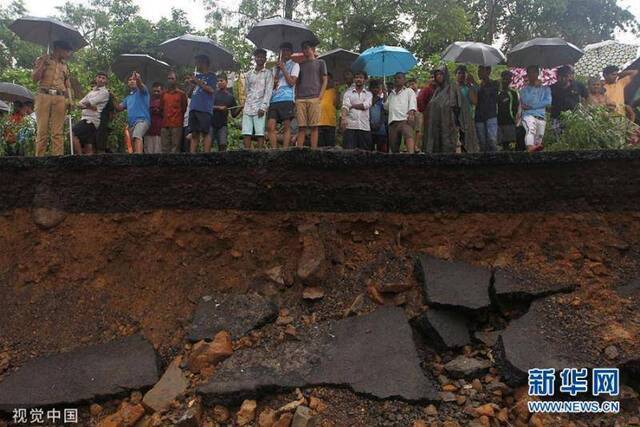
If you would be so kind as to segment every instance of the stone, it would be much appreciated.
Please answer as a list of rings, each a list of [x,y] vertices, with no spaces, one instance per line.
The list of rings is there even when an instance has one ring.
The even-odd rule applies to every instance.
[[[225,406],[219,405],[215,405],[212,412],[214,420],[219,423],[224,423],[228,421],[230,417],[230,415],[229,411]]]
[[[91,403],[89,410],[92,417],[96,417],[100,415],[102,413],[103,409],[104,408],[100,405],[96,403],[92,404]]]
[[[491,279],[491,273],[489,269],[477,267],[460,261],[448,261],[435,258],[422,254],[418,259],[417,272],[422,285],[426,301],[433,306],[470,311],[476,311],[486,309],[490,306],[489,288]]]
[[[192,402],[192,405],[184,410],[183,412],[179,413],[175,420],[173,424],[176,427],[201,427],[202,412],[202,408],[199,402]]]
[[[293,419],[293,414],[289,413],[283,413],[273,427],[290,427]]]
[[[265,275],[271,280],[276,283],[281,285],[285,285],[285,282],[283,272],[283,268],[281,265],[277,265],[265,271]]]
[[[452,360],[444,365],[444,367],[451,377],[458,378],[470,378],[477,377],[486,373],[487,373],[491,365],[491,361],[472,358],[461,355]]]
[[[204,341],[200,341],[194,346],[190,355],[187,361],[187,368],[193,373],[198,373],[203,370],[204,367],[214,366],[220,362],[233,354],[233,350],[231,338],[228,332],[222,331],[217,333],[213,341],[209,343]]]
[[[426,421],[422,420],[416,420],[412,423],[411,427],[428,427]]]
[[[309,399],[309,407],[315,411],[319,413],[325,412],[327,408],[328,408],[326,403],[317,397],[311,396]]]
[[[309,286],[311,287],[305,287],[303,291],[303,299],[308,300],[316,300],[321,299],[323,298],[325,294],[324,289],[323,289],[319,287],[315,287]]]
[[[274,389],[283,390],[316,385],[348,387],[355,392],[381,399],[391,398],[412,401],[434,401],[438,399],[438,387],[434,380],[423,373],[410,327],[401,308],[385,307],[366,315],[317,323],[313,327],[299,333],[296,340],[287,340],[275,346],[239,350],[219,365],[214,378],[208,383],[198,387],[197,393],[203,396],[206,402],[232,404],[246,398],[260,396]]]
[[[456,401],[456,395],[452,392],[442,391],[444,392],[440,392],[440,397],[443,402],[452,402]]]
[[[256,329],[274,321],[278,315],[278,306],[268,299],[258,294],[251,293],[249,294],[236,294],[218,295],[207,301],[201,301],[196,308],[193,320],[189,330],[188,339],[193,342],[204,340],[210,340],[220,331],[228,331],[233,339],[237,339]]]
[[[54,228],[65,220],[67,213],[62,210],[55,208],[37,207],[33,209],[32,214],[33,221],[41,228],[46,230]]]
[[[182,356],[177,356],[168,367],[160,379],[151,390],[146,393],[142,401],[144,406],[154,411],[161,411],[169,407],[172,401],[184,393],[189,385],[189,382],[180,367],[182,360]]]
[[[239,426],[244,426],[250,423],[252,423],[255,418],[257,404],[255,400],[244,400],[236,416],[236,421]]]
[[[480,417],[481,416],[494,417],[495,413],[495,410],[493,404],[489,403],[482,405],[475,408],[474,407],[476,415],[476,416]]]
[[[452,311],[433,308],[427,310],[414,320],[414,325],[437,350],[443,350],[457,348],[470,344],[470,338],[466,318],[462,315]]]
[[[122,418],[123,424],[127,426],[131,426],[135,424],[145,413],[144,407],[140,404],[131,404],[124,402],[121,406],[118,412]]]
[[[435,405],[431,404],[429,404],[429,405],[425,407],[424,412],[426,415],[431,416],[436,416],[438,415],[438,411]]]
[[[507,308],[519,303],[527,303],[535,299],[556,293],[567,292],[572,292],[575,288],[575,284],[565,283],[554,281],[547,279],[537,279],[528,273],[517,272],[502,268],[498,268],[493,271],[491,290],[492,295],[501,308]]]
[[[260,414],[258,418],[258,427],[272,427],[276,423],[277,419],[276,411],[271,408],[265,408]]]
[[[23,408],[70,405],[83,401],[93,401],[121,394],[125,392],[151,387],[157,382],[159,376],[156,353],[152,345],[139,334],[101,344],[94,345],[62,353],[42,357],[29,361],[18,370],[7,375],[0,383],[0,410],[11,410],[16,407]]]
[[[607,358],[611,360],[617,359],[619,356],[619,351],[616,346],[612,345],[608,346],[604,349],[604,352]]]
[[[325,272],[326,254],[324,245],[319,236],[317,230],[315,228],[301,233],[301,238],[303,249],[298,261],[297,272],[297,276],[304,282],[315,279],[322,279]]]
[[[558,372],[565,368],[580,366],[589,368],[594,366],[594,361],[589,352],[593,345],[594,337],[579,335],[587,332],[576,330],[567,331],[568,321],[561,317],[563,312],[568,310],[552,296],[533,301],[527,313],[519,318],[511,321],[502,333],[493,350],[495,361],[504,382],[510,386],[514,387],[525,383],[528,377],[528,370],[541,367],[554,368]],[[588,348],[584,347],[586,343],[590,343]]]
[[[315,427],[317,418],[313,414],[310,408],[305,406],[298,406],[293,417],[291,427]]]
[[[363,310],[365,303],[365,295],[361,293],[356,296],[350,306],[343,312],[343,317],[347,317],[357,315]]]
[[[479,341],[483,343],[488,347],[493,347],[496,343],[501,332],[502,331],[476,331],[474,334],[474,338]]]

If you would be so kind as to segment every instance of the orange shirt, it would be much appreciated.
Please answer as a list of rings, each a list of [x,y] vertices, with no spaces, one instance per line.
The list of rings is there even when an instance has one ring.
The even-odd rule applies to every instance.
[[[608,103],[616,105],[616,110],[619,114],[624,116],[626,114],[625,107],[625,99],[624,92],[627,85],[633,80],[633,76],[627,76],[617,80],[616,83],[611,84],[605,83],[604,87],[606,88],[605,96]]]
[[[320,126],[329,126],[336,127],[336,110],[335,103],[337,95],[337,92],[335,88],[327,88],[324,93],[320,101],[321,114],[320,115]]]
[[[179,89],[169,90],[162,93],[161,98],[161,107],[163,116],[162,125],[163,128],[179,128],[183,127],[184,116],[187,108],[187,98],[185,93]]]

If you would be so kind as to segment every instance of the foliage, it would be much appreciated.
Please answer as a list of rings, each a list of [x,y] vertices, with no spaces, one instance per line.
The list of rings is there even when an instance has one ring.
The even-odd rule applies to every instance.
[[[17,18],[26,14],[26,9],[24,5],[24,0],[12,0],[5,5],[0,2],[0,73],[15,66],[20,67],[31,67],[35,59],[41,52],[41,48],[20,40],[7,26]]]
[[[623,117],[612,113],[607,108],[600,106],[591,106],[581,105],[574,111],[569,111],[562,113],[560,118],[563,128],[562,134],[557,135],[552,131],[548,132],[545,141],[545,150],[552,151],[576,150],[613,149],[622,149],[638,147],[629,143],[640,129],[637,125]]]

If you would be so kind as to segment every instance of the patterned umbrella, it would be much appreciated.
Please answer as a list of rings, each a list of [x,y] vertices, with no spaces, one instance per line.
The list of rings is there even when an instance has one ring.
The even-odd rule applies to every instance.
[[[586,77],[600,77],[604,68],[609,65],[622,67],[639,57],[639,46],[621,43],[611,40],[589,45],[584,48],[585,55],[575,64],[575,74]]]

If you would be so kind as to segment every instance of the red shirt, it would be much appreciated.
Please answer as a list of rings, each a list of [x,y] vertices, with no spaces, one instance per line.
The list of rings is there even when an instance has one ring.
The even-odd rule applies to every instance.
[[[184,116],[187,108],[187,96],[183,91],[179,89],[169,90],[162,93],[160,100],[160,107],[162,110],[162,127],[167,128],[181,128],[183,125]]]
[[[421,89],[417,97],[417,107],[419,112],[423,112],[426,110],[427,106],[434,94],[436,89],[436,84],[430,83]]]

